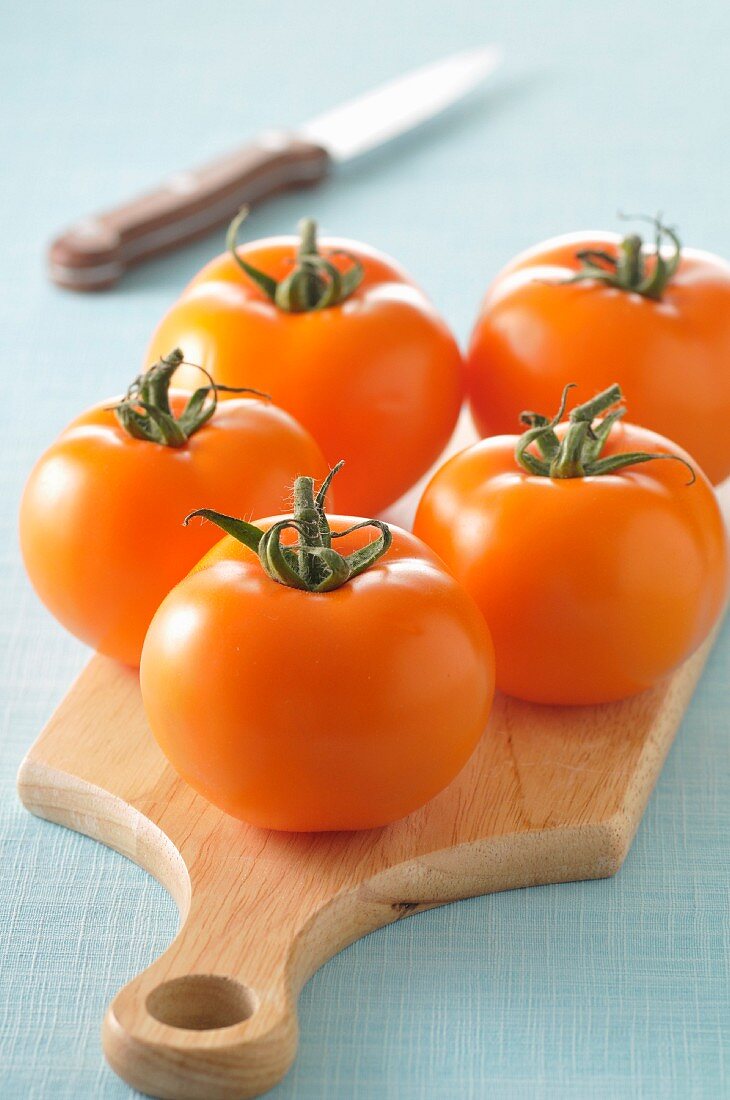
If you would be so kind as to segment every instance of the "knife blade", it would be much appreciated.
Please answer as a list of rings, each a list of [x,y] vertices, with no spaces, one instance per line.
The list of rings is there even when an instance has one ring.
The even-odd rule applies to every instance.
[[[458,53],[393,80],[306,123],[298,129],[299,136],[325,148],[335,161],[345,161],[365,153],[428,120],[462,97],[494,71],[502,57],[496,46],[487,46]]]
[[[293,131],[266,131],[246,147],[195,170],[175,173],[159,188],[124,205],[78,222],[53,241],[47,254],[50,279],[63,287],[84,291],[105,289],[115,284],[129,267],[198,237],[229,221],[242,205],[255,203],[283,190],[314,185],[326,177],[334,165],[363,154],[434,117],[483,81],[499,64],[501,52],[493,45],[458,53],[397,78],[307,122]]]

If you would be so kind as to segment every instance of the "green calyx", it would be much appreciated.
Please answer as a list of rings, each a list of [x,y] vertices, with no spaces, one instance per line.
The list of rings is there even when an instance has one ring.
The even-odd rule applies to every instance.
[[[389,527],[377,519],[363,520],[342,532],[331,532],[325,511],[325,498],[333,478],[345,463],[340,462],[330,472],[315,495],[313,478],[302,476],[296,479],[294,487],[294,508],[292,517],[279,521],[266,531],[244,521],[207,509],[196,510],[185,518],[185,526],[195,515],[212,522],[256,553],[265,572],[272,580],[289,587],[315,593],[323,593],[335,590],[370,567],[387,552],[393,540]],[[332,541],[365,527],[374,527],[380,532],[377,538],[347,556],[339,554],[332,546]],[[293,546],[283,546],[281,538],[285,530],[296,530],[299,539]]]
[[[279,281],[247,262],[237,250],[239,228],[249,213],[245,206],[232,221],[226,237],[227,247],[237,264],[276,307],[287,313],[312,312],[339,305],[354,293],[364,277],[363,266],[354,255],[343,250],[331,250],[325,255],[320,253],[317,242],[317,224],[312,218],[303,219],[299,225],[300,241],[293,269],[285,278]],[[342,272],[331,260],[337,256],[347,257],[351,265]]]
[[[635,293],[652,300],[659,301],[678,268],[681,258],[681,243],[675,229],[662,223],[661,217],[646,217],[639,215],[638,219],[648,221],[654,226],[655,234],[653,254],[647,253],[641,235],[631,234],[624,237],[618,246],[616,256],[604,250],[585,250],[577,252],[576,257],[582,263],[579,271],[565,282],[572,283],[589,280],[622,290]],[[662,245],[665,241],[671,245],[671,251],[668,257],[662,256]]]
[[[209,384],[194,391],[180,415],[176,418],[171,409],[169,392],[173,376],[184,361],[183,352],[178,347],[134,380],[121,402],[113,408],[119,422],[126,432],[134,438],[166,446],[179,448],[213,416],[220,392],[250,393],[263,397],[269,396],[253,389],[230,387],[217,384],[203,368],[198,367],[208,378]]]
[[[564,387],[559,411],[552,420],[542,415],[530,412],[522,412],[521,421],[529,427],[519,439],[515,451],[516,462],[529,474],[554,479],[567,479],[603,475],[615,472],[625,467],[663,459],[679,460],[689,471],[691,476],[690,485],[696,478],[691,466],[679,455],[651,452],[628,452],[600,457],[613,427],[627,410],[621,405],[622,391],[618,384],[612,385],[591,400],[572,409],[569,415],[569,425],[561,440],[554,430],[562,419],[566,408],[568,392],[576,383],[570,383]],[[539,456],[529,450],[533,444],[538,448]]]

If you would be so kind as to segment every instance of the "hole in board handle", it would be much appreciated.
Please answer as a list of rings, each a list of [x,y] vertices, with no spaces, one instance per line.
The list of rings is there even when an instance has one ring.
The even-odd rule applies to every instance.
[[[164,982],[151,991],[146,1000],[146,1009],[153,1018],[163,1024],[176,1028],[190,1030],[210,1030],[231,1027],[253,1016],[256,1006],[254,994],[248,987],[234,980],[223,976],[199,974],[180,977]]]

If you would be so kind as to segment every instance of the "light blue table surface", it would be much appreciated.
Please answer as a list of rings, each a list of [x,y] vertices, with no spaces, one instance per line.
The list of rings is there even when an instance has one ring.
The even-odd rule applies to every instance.
[[[294,123],[384,78],[453,50],[492,40],[505,44],[507,61],[497,84],[429,132],[343,173],[316,193],[288,196],[254,213],[247,231],[258,236],[287,229],[310,211],[330,230],[372,242],[399,258],[422,283],[463,340],[486,282],[516,250],[553,233],[589,226],[614,226],[615,210],[664,211],[691,243],[730,255],[730,10],[722,0],[693,5],[675,0],[533,0],[529,2],[369,0],[366,4],[248,0],[12,2],[0,11],[0,361],[2,372],[0,455],[2,715],[0,837],[0,1096],[10,1098],[122,1098],[131,1093],[102,1062],[98,1024],[113,993],[164,949],[177,927],[173,904],[156,883],[116,853],[28,815],[17,803],[13,776],[24,752],[88,655],[43,610],[27,586],[16,550],[17,496],[33,460],[77,410],[117,391],[136,373],[151,326],[193,273],[221,244],[218,235],[140,270],[106,296],[78,296],[51,288],[43,274],[43,243],[61,225],[239,143],[262,127]],[[276,1100],[403,1098],[715,1098],[729,1095],[728,894],[730,634],[725,630],[684,723],[624,868],[617,879],[512,892],[429,912],[372,935],[328,963],[303,990],[300,1055]]]

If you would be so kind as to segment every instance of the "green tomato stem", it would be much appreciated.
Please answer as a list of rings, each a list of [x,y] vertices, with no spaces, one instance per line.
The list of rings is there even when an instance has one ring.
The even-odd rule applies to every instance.
[[[655,229],[653,263],[647,263],[649,256],[646,251],[644,241],[639,234],[628,234],[620,243],[615,256],[605,250],[582,250],[575,254],[581,265],[578,271],[564,282],[569,284],[588,280],[623,291],[635,293],[650,300],[660,301],[680,264],[682,245],[676,231],[663,223],[660,216],[652,217],[637,215],[638,219],[650,222]],[[668,241],[673,249],[667,259],[662,253],[662,244]]]
[[[169,392],[174,374],[184,362],[183,352],[178,347],[136,378],[129,387],[125,396],[113,409],[122,428],[133,438],[174,448],[184,447],[191,436],[214,416],[220,392],[249,393],[262,397],[269,397],[255,389],[225,386],[215,383],[204,367],[197,367],[208,379],[209,384],[199,388],[191,395],[179,417],[175,417],[171,410]]]
[[[341,250],[331,250],[327,256],[320,253],[317,241],[317,224],[313,218],[304,218],[299,225],[300,239],[294,269],[283,279],[278,281],[245,260],[238,250],[238,232],[249,211],[244,206],[230,224],[226,239],[227,248],[240,268],[279,310],[289,313],[313,312],[339,305],[352,295],[364,278],[363,266],[354,254]],[[334,256],[345,256],[351,263],[343,272],[330,259]]]
[[[292,588],[315,593],[322,593],[335,590],[370,567],[386,553],[392,542],[392,532],[384,522],[374,519],[361,521],[343,532],[331,532],[325,509],[325,496],[334,476],[345,464],[341,461],[330,472],[315,496],[314,479],[307,476],[297,477],[294,487],[294,507],[292,516],[279,521],[266,531],[244,521],[207,509],[198,509],[185,518],[185,526],[195,515],[212,522],[256,553],[265,572],[273,581]],[[345,557],[332,548],[332,540],[366,527],[377,527],[380,536]],[[281,541],[285,530],[296,530],[299,540],[292,546],[285,546]]]
[[[609,474],[629,466],[660,459],[672,459],[686,466],[691,476],[690,485],[695,479],[695,473],[691,465],[679,455],[648,452],[627,452],[601,458],[602,451],[614,426],[625,413],[625,408],[619,404],[622,400],[622,390],[616,383],[570,412],[568,427],[561,440],[555,430],[564,415],[568,393],[574,384],[570,383],[564,388],[558,413],[551,421],[541,414],[526,412],[522,414],[521,421],[530,426],[519,439],[515,449],[515,458],[520,467],[531,475],[556,479],[570,479]],[[533,445],[538,448],[539,456],[529,450]]]

